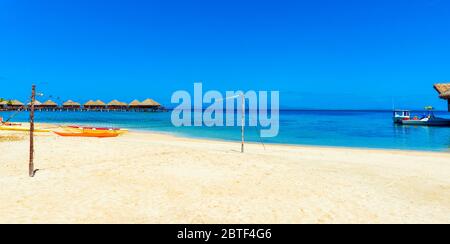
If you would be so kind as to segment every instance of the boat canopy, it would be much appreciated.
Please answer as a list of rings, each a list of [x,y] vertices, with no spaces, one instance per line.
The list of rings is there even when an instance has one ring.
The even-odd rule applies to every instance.
[[[410,110],[394,110],[394,114],[400,116],[410,116],[411,112]]]

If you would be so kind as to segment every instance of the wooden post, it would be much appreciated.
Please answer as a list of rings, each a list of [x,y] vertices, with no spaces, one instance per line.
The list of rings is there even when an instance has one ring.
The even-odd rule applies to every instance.
[[[244,153],[244,145],[245,141],[244,137],[245,121],[245,98],[243,94],[241,95],[242,101],[242,125],[241,134],[242,140],[241,149],[241,153]]]
[[[30,107],[30,146],[29,165],[29,175],[30,177],[34,177],[34,172],[35,174],[34,167],[34,119],[35,105],[36,89],[35,85],[32,85],[32,91]]]

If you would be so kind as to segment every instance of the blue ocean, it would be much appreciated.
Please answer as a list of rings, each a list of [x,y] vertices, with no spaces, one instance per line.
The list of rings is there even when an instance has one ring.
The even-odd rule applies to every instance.
[[[411,150],[432,151],[443,151],[450,152],[450,128],[432,127],[421,127],[394,125],[392,121],[392,113],[388,111],[319,111],[281,110],[280,115],[280,127],[278,136],[271,138],[260,138],[259,133],[261,128],[247,126],[245,130],[245,141],[282,144],[330,146]],[[167,133],[185,137],[217,139],[221,140],[240,141],[241,137],[241,127],[236,126],[228,127],[174,127],[171,122],[171,111],[167,112],[142,113],[128,112],[36,112],[36,122],[47,123],[55,123],[71,125],[89,125],[127,128],[133,130],[141,130]],[[28,120],[28,113],[23,112],[15,115],[11,121],[16,122],[24,122]],[[448,118],[450,114],[446,112],[435,112],[436,116]],[[11,112],[0,112],[0,116],[7,118],[14,113]],[[418,116],[423,112],[417,112]]]

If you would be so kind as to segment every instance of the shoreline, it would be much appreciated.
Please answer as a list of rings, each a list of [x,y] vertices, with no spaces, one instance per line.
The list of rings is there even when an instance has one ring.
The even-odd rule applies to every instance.
[[[405,152],[413,152],[436,153],[450,153],[450,147],[446,150],[433,150],[405,149],[388,148],[364,147],[339,146],[327,145],[303,144],[293,144],[270,142],[264,142],[264,145],[273,146],[300,147],[298,148],[327,148],[331,149],[368,150],[380,151]],[[181,133],[163,131],[151,130],[141,130],[132,128],[128,128],[124,127],[124,129],[127,129],[131,132],[140,133],[144,133],[162,135],[172,136],[177,138],[181,138],[197,140],[214,141],[218,142],[239,143],[242,141],[238,140],[231,140],[215,138],[200,137],[185,135],[179,134]],[[36,125],[43,125],[51,127],[58,126],[64,126],[64,124],[39,123]],[[251,141],[246,141],[245,144],[261,145],[261,142]],[[22,123],[28,123],[26,122],[19,122]]]
[[[329,149],[336,149],[359,150],[377,151],[398,152],[423,153],[449,154],[450,156],[450,147],[448,151],[432,150],[424,150],[402,149],[385,148],[363,147],[337,146],[333,146],[308,144],[292,144],[280,143],[264,142],[264,145],[269,146],[273,146],[290,147],[302,149],[308,148]],[[167,132],[163,132],[147,130],[131,130],[130,128],[130,132],[151,134],[171,136],[182,139],[189,139],[201,141],[221,142],[230,143],[235,143],[240,145],[240,140],[231,140],[212,138],[207,138],[191,136],[185,136],[174,133]],[[254,145],[261,145],[262,148],[261,143],[253,141],[246,141],[245,144]]]

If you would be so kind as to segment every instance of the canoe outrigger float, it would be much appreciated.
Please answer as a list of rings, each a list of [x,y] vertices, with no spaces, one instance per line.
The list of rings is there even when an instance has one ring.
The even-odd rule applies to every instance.
[[[435,116],[433,112],[433,108],[431,107],[427,107],[424,109],[428,110],[428,114],[425,115],[420,117],[416,116],[412,117],[410,111],[406,110],[396,110],[394,111],[394,115],[393,117],[394,123],[403,125],[424,126],[450,126],[450,119],[440,118]]]

